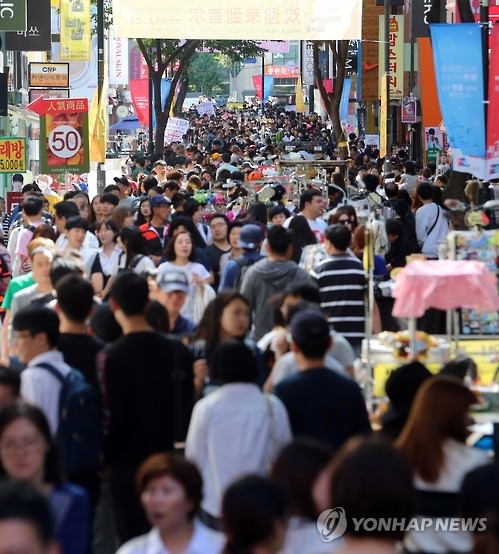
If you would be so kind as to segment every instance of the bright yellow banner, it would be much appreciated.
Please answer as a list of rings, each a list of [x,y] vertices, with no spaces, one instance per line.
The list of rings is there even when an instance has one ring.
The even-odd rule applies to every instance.
[[[89,112],[89,134],[90,162],[104,163],[106,160],[106,141],[107,133],[108,113],[107,109],[108,105],[107,97],[108,87],[107,79],[105,79],[100,96],[98,89],[95,94]]]
[[[404,15],[391,15],[389,21],[389,34],[388,38],[389,48],[389,69],[390,75],[389,79],[390,93],[390,100],[400,100],[403,98],[404,84]],[[380,38],[379,49],[379,65],[380,91],[381,89],[381,81],[386,70],[385,68],[384,33],[384,16],[379,16],[379,34]]]
[[[148,0],[146,10],[144,0],[113,0],[113,24],[115,35],[119,37],[140,38],[241,40],[300,40],[322,40],[361,39],[362,0],[242,0],[183,0]]]
[[[295,109],[296,113],[305,113],[305,106],[303,93],[301,77],[298,77],[296,85],[296,90]]]
[[[91,43],[90,0],[60,0],[60,25],[61,47],[61,61],[90,61]]]

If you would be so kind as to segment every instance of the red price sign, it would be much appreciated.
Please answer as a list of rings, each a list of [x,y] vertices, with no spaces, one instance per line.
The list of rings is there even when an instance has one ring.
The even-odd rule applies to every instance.
[[[82,137],[76,129],[68,125],[60,125],[50,132],[48,139],[48,147],[53,154],[59,158],[68,159],[72,158],[79,152],[82,145]]]

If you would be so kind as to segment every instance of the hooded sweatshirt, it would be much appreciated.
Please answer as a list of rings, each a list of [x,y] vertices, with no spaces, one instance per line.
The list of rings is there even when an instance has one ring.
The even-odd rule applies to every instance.
[[[272,307],[268,301],[271,296],[277,293],[282,293],[289,285],[306,284],[317,286],[313,278],[302,269],[294,261],[273,261],[266,258],[257,262],[247,270],[241,288],[241,292],[249,301],[253,314],[254,327],[252,338],[257,341],[272,329],[273,322]]]

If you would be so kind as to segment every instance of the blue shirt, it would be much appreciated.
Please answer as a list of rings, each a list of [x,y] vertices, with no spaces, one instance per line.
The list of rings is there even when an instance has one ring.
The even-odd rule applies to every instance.
[[[191,320],[186,318],[181,315],[180,314],[175,323],[175,325],[171,333],[171,334],[182,337],[189,336],[193,335],[197,329],[197,325]]]

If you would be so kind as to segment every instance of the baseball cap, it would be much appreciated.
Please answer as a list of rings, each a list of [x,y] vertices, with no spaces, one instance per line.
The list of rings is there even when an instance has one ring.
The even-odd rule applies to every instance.
[[[262,231],[259,225],[253,224],[246,224],[241,227],[239,243],[239,248],[252,249],[257,249],[263,238],[262,235]]]
[[[164,206],[171,206],[171,202],[169,199],[162,195],[158,194],[159,195],[152,196],[150,199],[150,204],[151,208],[159,207]]]
[[[163,160],[157,160],[153,165],[153,167],[155,167],[159,165],[164,166],[166,167],[167,165],[165,161]]]
[[[188,280],[186,274],[182,271],[166,271],[159,274],[157,278],[157,284],[160,289],[164,292],[176,292],[178,291],[182,292],[187,293],[189,288]]]
[[[321,340],[319,339],[329,338],[330,334],[329,325],[327,320],[321,312],[307,309],[299,312],[292,318],[290,328],[292,338],[296,343],[301,344],[311,341]]]
[[[126,176],[122,175],[121,177],[114,177],[114,179],[113,179],[116,183],[117,185],[121,185],[120,184],[128,187],[132,185],[130,183]]]

